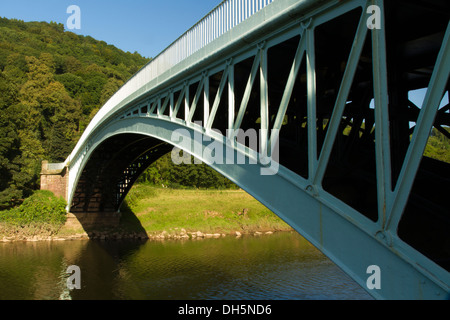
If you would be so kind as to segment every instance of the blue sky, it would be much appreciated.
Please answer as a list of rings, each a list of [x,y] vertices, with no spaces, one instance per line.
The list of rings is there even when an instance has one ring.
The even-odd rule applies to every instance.
[[[52,21],[64,24],[67,30],[67,20],[72,15],[67,13],[67,8],[71,5],[77,5],[81,11],[81,30],[68,30],[78,34],[89,35],[98,40],[102,40],[125,51],[137,52],[146,57],[154,57],[169,45],[222,1],[219,0],[108,0],[0,0],[0,17],[14,18],[26,21]]]

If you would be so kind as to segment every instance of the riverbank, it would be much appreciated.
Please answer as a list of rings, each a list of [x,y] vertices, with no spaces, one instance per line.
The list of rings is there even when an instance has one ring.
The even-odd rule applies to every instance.
[[[185,189],[171,189],[142,184],[137,184],[131,190],[122,208],[120,225],[115,228],[86,229],[65,225],[57,231],[34,227],[34,231],[26,227],[16,228],[13,233],[0,226],[0,241],[6,242],[13,241],[55,241],[85,239],[98,239],[102,240],[115,239],[153,239],[157,240],[219,238],[226,236],[233,236],[252,235],[259,236],[276,232],[293,230],[287,224],[243,190],[207,190]]]

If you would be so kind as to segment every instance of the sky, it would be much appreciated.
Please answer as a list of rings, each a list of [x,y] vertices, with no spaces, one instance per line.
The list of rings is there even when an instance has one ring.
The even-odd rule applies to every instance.
[[[0,17],[13,18],[27,21],[39,21],[56,22],[64,24],[67,30],[82,35],[87,35],[115,46],[120,49],[131,52],[137,52],[146,57],[154,57],[169,45],[219,4],[222,0],[88,0],[0,0]],[[67,13],[67,8],[72,5],[80,7],[80,29],[68,29],[70,19],[74,12]]]

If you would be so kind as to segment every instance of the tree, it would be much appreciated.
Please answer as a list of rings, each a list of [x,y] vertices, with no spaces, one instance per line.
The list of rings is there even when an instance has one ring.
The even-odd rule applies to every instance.
[[[71,98],[61,83],[55,81],[50,83],[46,88],[47,91],[46,98],[47,109],[53,110],[53,113],[49,119],[50,127],[44,132],[44,146],[46,150],[47,158],[51,161],[55,161],[60,162],[64,161],[74,147],[79,137],[79,126],[81,118],[81,107],[79,103]]]
[[[58,162],[66,159],[88,123],[106,100],[132,75],[133,70],[138,70],[150,60],[136,54],[126,53],[103,42],[69,32],[65,32],[62,24],[39,22],[28,22],[0,18],[0,202],[0,210],[18,204],[38,188],[42,159]]]
[[[5,76],[0,71],[0,159],[0,209],[8,207],[13,203],[12,199],[22,199],[22,193],[18,179],[20,175],[20,161],[19,163],[20,153],[19,148],[20,146],[19,137],[16,131],[14,120],[14,114],[10,106],[17,103],[17,88],[7,80]]]
[[[76,98],[84,85],[84,81],[81,77],[71,73],[63,73],[65,74],[57,75],[55,76],[55,80],[63,84],[66,90],[72,98],[76,99]]]
[[[107,82],[104,86],[101,95],[100,100],[100,104],[103,105],[107,102],[109,98],[113,96],[115,92],[117,92],[119,88],[123,85],[123,81],[113,78],[109,78]]]
[[[219,173],[204,163],[199,164],[195,164],[193,155],[191,158],[191,164],[183,164],[175,165],[171,159],[171,153],[168,153],[153,163],[141,176],[137,182],[145,182],[157,185],[163,184],[173,187],[206,188],[224,189],[227,188],[236,188],[237,186]]]

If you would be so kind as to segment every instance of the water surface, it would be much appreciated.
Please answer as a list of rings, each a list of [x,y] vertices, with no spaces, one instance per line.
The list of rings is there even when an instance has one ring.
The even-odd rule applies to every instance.
[[[295,232],[284,232],[270,235],[242,237],[238,239],[231,237],[211,239],[176,241],[73,241],[22,243],[0,243],[0,299],[121,299],[125,300],[138,299],[167,300],[175,299],[200,300],[228,299],[233,300],[259,300],[372,299],[367,293],[319,251]],[[69,275],[65,273],[69,265],[78,265],[81,271],[81,289],[68,290],[66,280]]]

